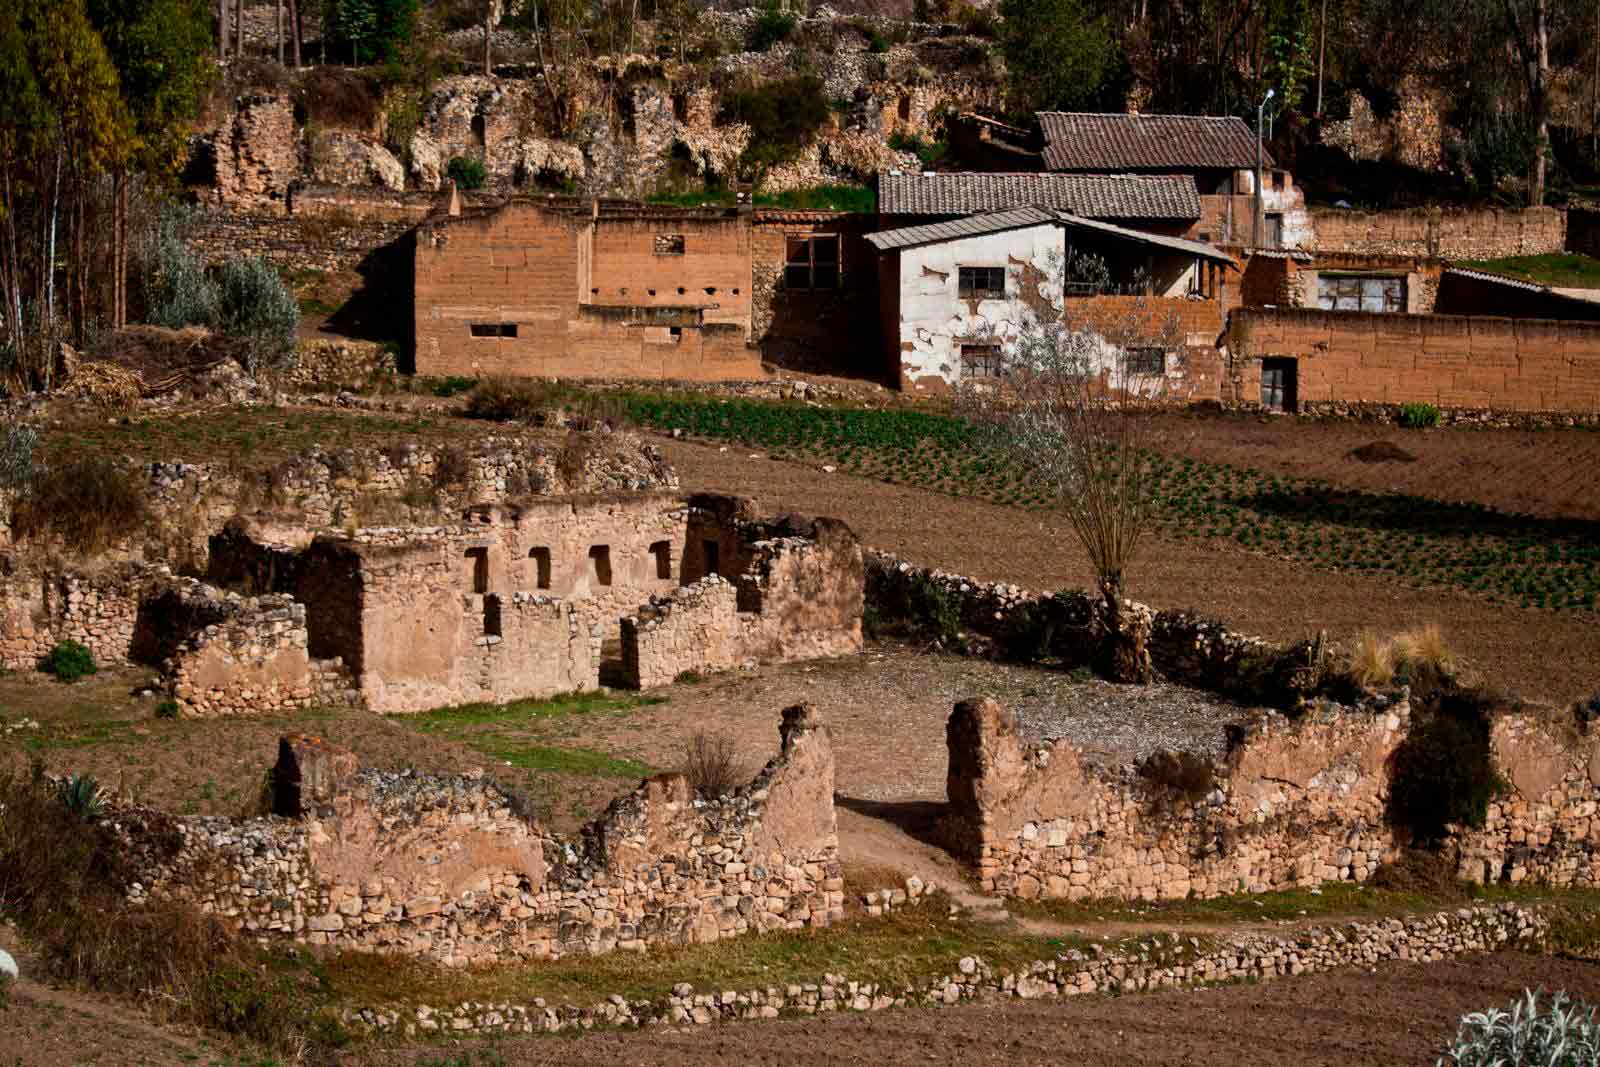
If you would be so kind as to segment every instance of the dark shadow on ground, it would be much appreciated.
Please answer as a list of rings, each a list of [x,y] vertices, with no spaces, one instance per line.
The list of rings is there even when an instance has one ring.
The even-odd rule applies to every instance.
[[[836,794],[835,799],[836,806],[867,817],[890,823],[915,840],[944,850],[945,846],[939,831],[939,824],[948,806],[945,802],[927,801],[880,801],[857,798]]]

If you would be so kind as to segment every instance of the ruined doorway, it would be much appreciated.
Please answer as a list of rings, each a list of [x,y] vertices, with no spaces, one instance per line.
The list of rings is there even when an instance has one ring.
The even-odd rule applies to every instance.
[[[1297,360],[1279,357],[1263,359],[1261,379],[1261,405],[1268,410],[1284,412],[1297,411]]]

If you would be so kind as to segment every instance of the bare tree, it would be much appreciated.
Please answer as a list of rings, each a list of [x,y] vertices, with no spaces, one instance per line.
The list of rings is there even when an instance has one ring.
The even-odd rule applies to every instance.
[[[1529,175],[1529,206],[1543,206],[1545,197],[1547,161],[1550,150],[1549,122],[1550,104],[1550,78],[1549,31],[1546,0],[1530,0],[1528,11],[1522,11],[1522,0],[1504,0],[1504,11],[1511,40],[1521,64],[1526,84],[1528,121],[1535,135],[1535,148]]]
[[[963,380],[957,387],[958,409],[985,429],[988,440],[1031,474],[1067,517],[1095,571],[1102,602],[1102,639],[1095,666],[1105,677],[1124,682],[1146,682],[1152,677],[1146,616],[1129,611],[1124,598],[1124,577],[1150,521],[1152,508],[1145,453],[1151,413],[1161,400],[1164,376],[1149,364],[1154,354],[1177,348],[1179,335],[1175,318],[1163,317],[1148,298],[1134,297],[1116,321],[1075,322],[1063,296],[1069,271],[1057,259],[1035,291],[1015,301],[1007,323],[979,330],[1001,349],[997,374],[987,379]]]

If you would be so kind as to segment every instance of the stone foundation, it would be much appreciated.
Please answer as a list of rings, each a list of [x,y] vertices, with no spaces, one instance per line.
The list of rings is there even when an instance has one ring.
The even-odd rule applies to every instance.
[[[643,949],[650,945],[708,942],[742,934],[825,925],[842,917],[843,898],[833,808],[833,756],[827,727],[817,713],[799,705],[783,712],[780,752],[750,784],[712,802],[694,797],[681,775],[659,775],[618,800],[575,841],[559,838],[525,816],[518,801],[479,776],[449,778],[352,770],[350,759],[309,738],[285,738],[274,778],[295,788],[281,790],[274,805],[294,816],[235,820],[213,817],[174,818],[138,808],[115,811],[110,822],[126,841],[138,872],[130,897],[189,899],[256,936],[423,957],[450,965]]]

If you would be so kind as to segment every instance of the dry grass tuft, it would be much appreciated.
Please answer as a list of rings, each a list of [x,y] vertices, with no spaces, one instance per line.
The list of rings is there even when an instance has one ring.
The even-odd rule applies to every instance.
[[[728,735],[696,732],[687,743],[684,760],[683,772],[693,790],[702,798],[714,799],[732,792],[745,782],[747,777],[736,754],[734,743]]]
[[[1395,663],[1393,644],[1380,639],[1374,632],[1368,630],[1360,633],[1355,640],[1349,653],[1347,667],[1352,678],[1362,687],[1369,689],[1387,685],[1394,679]]]
[[[1397,664],[1431,667],[1443,675],[1453,674],[1457,666],[1457,656],[1449,647],[1441,629],[1436,623],[1429,623],[1424,626],[1405,631],[1395,636],[1392,643],[1393,656]]]

